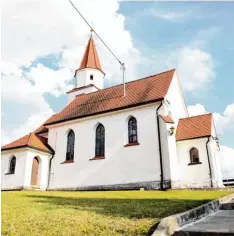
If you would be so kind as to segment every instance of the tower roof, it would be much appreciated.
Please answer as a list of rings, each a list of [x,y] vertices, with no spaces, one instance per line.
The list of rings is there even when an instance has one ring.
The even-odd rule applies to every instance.
[[[100,70],[103,74],[104,73],[101,66],[98,55],[94,41],[92,35],[91,36],[88,42],[86,49],[79,67],[76,71],[81,70],[85,68],[91,68]]]

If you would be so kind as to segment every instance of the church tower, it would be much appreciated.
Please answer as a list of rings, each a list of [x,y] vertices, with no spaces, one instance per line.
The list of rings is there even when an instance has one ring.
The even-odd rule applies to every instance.
[[[102,69],[99,59],[98,55],[92,34],[91,35],[89,40],[85,51],[81,62],[79,67],[75,72],[76,83],[76,87],[67,93],[68,93],[68,102],[69,102],[74,99],[76,95],[93,92],[99,90],[103,89],[104,85],[104,78],[105,74]]]

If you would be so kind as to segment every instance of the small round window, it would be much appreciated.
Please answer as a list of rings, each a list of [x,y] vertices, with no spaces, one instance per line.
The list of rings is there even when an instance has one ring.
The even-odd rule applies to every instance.
[[[92,73],[90,76],[90,80],[93,80],[94,77]]]

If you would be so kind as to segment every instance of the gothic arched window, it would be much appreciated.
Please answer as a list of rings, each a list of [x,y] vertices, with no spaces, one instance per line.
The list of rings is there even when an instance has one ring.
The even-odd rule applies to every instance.
[[[128,122],[128,139],[129,143],[134,143],[138,141],[137,136],[137,122],[136,118],[132,117],[131,117]]]
[[[9,166],[9,174],[14,174],[15,172],[16,162],[16,158],[17,157],[13,156],[10,161]]]
[[[74,160],[74,152],[75,138],[75,134],[73,130],[70,130],[67,137],[67,144],[66,159],[67,161],[72,160]]]
[[[190,154],[190,163],[199,163],[199,153],[197,148],[193,147],[194,148],[191,148],[189,152]]]
[[[96,134],[95,151],[95,156],[104,156],[105,154],[105,129],[103,125],[101,124],[99,124],[96,130]]]

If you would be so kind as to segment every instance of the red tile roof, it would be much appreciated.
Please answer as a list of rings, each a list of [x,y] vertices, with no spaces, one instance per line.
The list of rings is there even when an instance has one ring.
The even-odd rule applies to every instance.
[[[173,77],[175,69],[158,74],[141,79],[126,83],[126,94],[127,95],[123,96],[123,84],[98,91],[86,94],[79,95],[60,112],[55,115],[48,120],[45,124],[46,125],[89,116],[102,113],[107,112],[118,110],[150,103],[159,101],[163,99],[167,93]]]
[[[179,121],[176,133],[176,140],[179,141],[183,140],[196,138],[203,137],[207,137],[211,135],[212,123],[212,114],[210,113],[208,114],[201,115],[190,117],[184,118],[179,120]]]
[[[174,124],[175,123],[171,116],[167,115],[167,116],[160,115],[160,116],[163,120],[165,123],[170,123]]]
[[[103,74],[104,73],[101,67],[101,66],[98,55],[94,41],[92,37],[92,35],[89,40],[84,54],[80,65],[78,69],[79,70],[81,70],[85,68],[91,68],[100,70]]]
[[[39,136],[34,133],[30,133],[26,135],[17,140],[10,143],[1,147],[1,151],[6,150],[17,148],[28,147],[42,151],[49,153],[53,153],[52,149],[47,145],[47,139]]]

